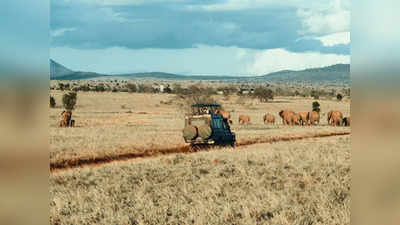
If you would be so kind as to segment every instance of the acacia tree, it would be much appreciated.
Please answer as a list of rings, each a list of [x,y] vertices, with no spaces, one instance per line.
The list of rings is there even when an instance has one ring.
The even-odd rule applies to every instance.
[[[338,101],[341,101],[343,97],[340,93],[339,94],[338,93],[336,97]]]
[[[76,104],[77,100],[77,93],[75,92],[71,92],[64,94],[62,100],[64,108],[68,110],[73,110]]]
[[[255,89],[253,94],[252,95],[260,100],[260,102],[268,102],[269,99],[273,99],[273,91],[270,89],[265,88],[261,87],[259,87]]]
[[[312,111],[318,112],[319,114],[320,110],[320,106],[319,102],[316,101],[312,103]]]
[[[55,108],[56,106],[56,102],[54,97],[52,96],[50,96],[50,102],[49,103],[51,108]]]

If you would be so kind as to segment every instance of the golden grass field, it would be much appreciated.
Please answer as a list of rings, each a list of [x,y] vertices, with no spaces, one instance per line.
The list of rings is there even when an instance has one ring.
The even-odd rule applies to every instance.
[[[260,144],[217,151],[202,152],[188,155],[182,154],[125,162],[118,162],[95,168],[76,169],[54,174],[50,177],[50,224],[196,224],[200,225],[211,224],[322,224],[350,224],[350,136],[343,136],[268,144]]]
[[[193,154],[174,154],[152,158],[118,161],[92,167],[62,170],[50,173],[50,224],[349,224],[350,218],[350,136],[339,136],[263,144],[244,145],[234,148],[214,149]],[[184,146],[182,131],[184,123],[185,108],[175,95],[168,94],[112,93],[79,92],[77,104],[72,117],[76,121],[75,128],[59,128],[58,124],[63,110],[60,105],[63,91],[51,91],[59,107],[50,109],[50,163],[64,160],[113,156],[127,152],[142,152],[154,149]],[[317,126],[283,126],[277,112],[288,107],[296,112],[311,111],[313,99],[292,97],[277,97],[270,103],[260,103],[255,99],[232,96],[227,100],[222,96],[213,96],[231,113],[233,122],[232,129],[236,134],[238,143],[272,137],[285,137],[336,132],[350,132],[350,127],[332,127],[327,125],[326,114],[331,109],[341,110],[346,117],[350,115],[350,101],[318,100],[321,106],[321,123]],[[268,112],[276,116],[276,125],[265,125],[261,117]],[[239,114],[249,114],[251,125],[238,125]]]
[[[161,94],[117,93],[109,93],[79,92],[77,104],[72,116],[76,121],[76,128],[59,128],[58,124],[63,110],[60,105],[63,92],[59,91],[51,91],[59,107],[50,109],[50,161],[54,162],[61,159],[68,159],[84,157],[96,157],[112,155],[127,151],[141,151],[149,149],[180,146],[184,144],[182,133],[185,111],[176,99],[175,95]],[[276,98],[272,103],[260,103],[255,99],[232,96],[228,101],[224,101],[222,96],[214,96],[218,101],[222,103],[225,109],[232,111],[233,129],[239,142],[251,139],[285,135],[302,134],[337,131],[350,131],[349,127],[328,127],[325,113],[332,109],[341,110],[345,116],[350,115],[350,103],[330,100],[319,100],[321,107],[321,126],[302,127],[296,126],[283,126],[278,114],[281,109],[290,108],[297,112],[310,111],[313,99],[295,98]],[[276,125],[264,125],[262,117],[267,112],[273,113],[276,118]],[[238,124],[238,118],[239,114],[249,114],[252,124],[243,126]],[[173,100],[171,105],[159,103],[166,102]]]

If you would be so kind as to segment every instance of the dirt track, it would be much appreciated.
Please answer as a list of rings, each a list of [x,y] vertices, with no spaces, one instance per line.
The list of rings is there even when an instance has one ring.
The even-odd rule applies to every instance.
[[[192,153],[199,151],[204,151],[215,150],[219,148],[215,146],[206,148],[193,148],[189,145],[183,145],[178,147],[161,149],[156,149],[146,150],[142,152],[138,152],[136,149],[134,152],[128,152],[110,156],[94,158],[87,158],[65,159],[50,163],[50,173],[56,173],[75,168],[96,167],[101,166],[105,164],[114,162],[153,157],[170,154],[185,153],[185,154]],[[263,139],[254,139],[243,141],[236,143],[236,147],[246,146],[254,144],[267,143],[271,143],[288,141],[292,141],[310,138],[317,138],[335,136],[345,135],[349,135],[351,132],[330,132],[328,133],[318,133],[310,134],[306,135],[280,136],[271,137]]]

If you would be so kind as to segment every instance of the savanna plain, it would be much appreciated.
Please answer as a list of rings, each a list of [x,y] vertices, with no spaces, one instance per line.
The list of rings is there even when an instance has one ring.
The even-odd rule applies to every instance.
[[[189,154],[172,154],[118,161],[50,172],[50,224],[350,224],[350,135],[267,143],[240,145],[235,148],[214,148]],[[185,145],[182,135],[185,114],[188,108],[184,101],[173,94],[90,92],[79,92],[77,104],[72,116],[76,127],[66,128],[57,127],[63,110],[60,105],[63,91],[52,90],[50,94],[55,97],[58,106],[50,109],[50,163],[55,164],[70,160],[105,158],[127,153],[153,151],[157,149],[178,148]],[[350,100],[320,99],[321,117],[320,124],[315,126],[283,126],[278,114],[280,110],[289,108],[297,112],[311,111],[314,99],[305,97],[285,97],[275,96],[274,100],[264,103],[249,97],[233,95],[229,96],[215,95],[215,100],[231,113],[233,123],[231,128],[236,134],[238,144],[275,137],[308,136],[331,133],[350,132],[350,127],[332,127],[327,124],[327,111],[334,109],[341,111],[345,117],[350,115]],[[276,119],[276,124],[264,124],[263,117],[265,113],[272,113]],[[247,125],[240,125],[237,118],[242,114],[249,115],[251,123]]]

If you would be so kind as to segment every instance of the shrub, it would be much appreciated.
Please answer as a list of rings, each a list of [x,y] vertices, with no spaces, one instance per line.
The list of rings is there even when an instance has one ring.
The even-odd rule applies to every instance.
[[[50,103],[49,104],[51,108],[55,108],[56,106],[56,102],[54,97],[52,96],[50,96]]]
[[[80,88],[81,91],[90,91],[90,87],[86,85],[81,85]]]
[[[316,101],[312,103],[312,111],[320,112],[320,106],[319,102]]]
[[[338,93],[336,97],[338,101],[341,101],[343,97],[340,93],[339,94]]]
[[[167,93],[172,93],[172,89],[168,86],[164,88],[164,92]]]
[[[232,94],[234,94],[238,92],[238,90],[235,86],[231,85],[226,86],[217,88],[217,91],[222,91],[224,96],[226,96],[226,97]]]
[[[260,87],[259,87],[255,89],[253,94],[252,95],[260,100],[260,102],[268,102],[269,99],[273,99],[273,94],[272,90],[266,88]]]
[[[319,99],[320,93],[314,90],[312,90],[310,96],[314,98],[315,99]]]
[[[214,98],[208,95],[202,94],[192,94],[188,95],[177,95],[176,99],[180,101],[183,100],[182,104],[179,108],[187,113],[190,113],[192,110],[191,106],[194,104],[219,104]]]
[[[95,87],[95,91],[98,92],[104,92],[105,90],[105,89],[104,85],[98,84],[100,85],[96,85]]]
[[[137,87],[136,84],[132,83],[129,83],[126,85],[128,89],[128,92],[133,93],[131,92],[136,92],[137,91]]]
[[[151,86],[143,84],[139,84],[137,87],[139,93],[152,93],[153,89]]]
[[[77,98],[77,93],[75,92],[70,92],[68,93],[63,95],[62,101],[63,103],[64,108],[68,110],[73,110],[76,104]]]
[[[346,96],[350,96],[350,88],[343,88],[343,92]]]
[[[179,95],[184,94],[184,90],[180,84],[174,84],[173,91],[172,93],[179,94]]]
[[[80,87],[73,87],[72,90],[73,91],[75,92],[80,91]]]
[[[63,91],[64,89],[64,84],[62,83],[58,83],[59,88],[58,86],[59,90]]]

